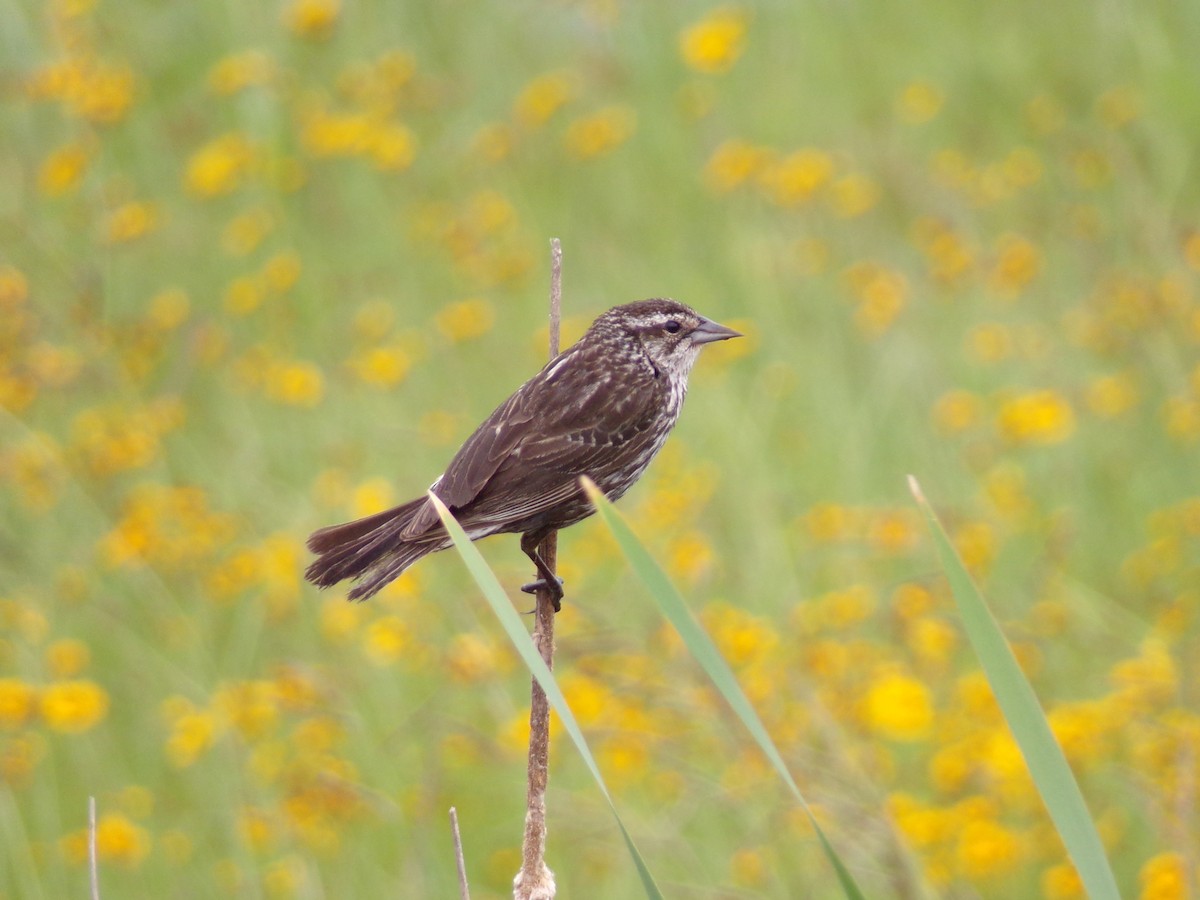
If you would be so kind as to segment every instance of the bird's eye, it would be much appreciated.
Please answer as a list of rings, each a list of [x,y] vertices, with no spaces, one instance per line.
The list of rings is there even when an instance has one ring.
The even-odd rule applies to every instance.
[[[681,325],[679,321],[671,320],[665,324],[664,328],[666,332],[673,334],[678,333],[681,329]]]

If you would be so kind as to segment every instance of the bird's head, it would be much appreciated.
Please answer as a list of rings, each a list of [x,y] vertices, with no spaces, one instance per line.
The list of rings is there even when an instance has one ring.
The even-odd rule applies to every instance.
[[[705,318],[685,304],[669,299],[650,299],[615,307],[602,314],[591,328],[634,339],[655,368],[672,376],[686,378],[704,344],[742,336],[739,332]]]

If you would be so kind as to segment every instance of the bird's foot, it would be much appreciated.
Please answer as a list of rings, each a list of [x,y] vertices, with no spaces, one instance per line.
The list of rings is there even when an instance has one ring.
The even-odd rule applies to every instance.
[[[548,582],[544,577],[521,586],[520,591],[530,594],[535,594],[540,591],[549,588],[553,605],[555,612],[559,612],[561,608],[561,601],[564,595],[562,586],[564,582],[562,578],[556,576],[553,582]]]

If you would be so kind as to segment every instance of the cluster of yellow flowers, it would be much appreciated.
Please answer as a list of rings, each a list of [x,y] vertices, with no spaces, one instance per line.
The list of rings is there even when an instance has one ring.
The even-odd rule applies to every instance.
[[[82,873],[89,849],[77,797],[100,793],[95,845],[107,877],[186,874],[203,891],[279,897],[372,892],[350,875],[373,838],[416,847],[395,868],[422,869],[426,823],[461,796],[494,802],[500,764],[518,775],[527,732],[521,669],[496,626],[478,615],[449,555],[408,572],[365,606],[317,596],[303,584],[304,535],[316,525],[380,511],[426,480],[502,390],[497,359],[542,358],[546,331],[522,335],[511,312],[532,291],[546,222],[578,232],[590,267],[662,252],[660,217],[697,277],[745,303],[744,340],[709,348],[694,377],[712,418],[691,413],[623,509],[698,613],[811,796],[815,813],[856,872],[898,878],[914,894],[1083,897],[940,581],[919,515],[896,496],[905,465],[944,471],[952,543],[988,592],[1084,791],[1124,883],[1142,900],[1180,900],[1195,890],[1200,726],[1190,660],[1197,654],[1200,498],[1186,480],[1200,436],[1200,224],[1140,172],[1144,153],[1127,141],[1160,102],[1132,84],[1099,84],[1088,103],[1029,84],[1002,136],[961,132],[965,87],[915,70],[895,76],[856,135],[814,119],[762,128],[758,105],[814,85],[763,79],[776,9],[717,5],[655,37],[653,67],[614,37],[639,12],[604,0],[564,5],[566,51],[475,60],[476,43],[389,48],[369,9],[332,0],[288,0],[263,20],[237,19],[238,45],[217,47],[202,28],[180,61],[144,49],[121,11],[86,0],[54,0],[0,115],[30,145],[12,160],[1,220],[22,222],[0,249],[0,781],[30,833],[29,880]],[[698,678],[676,633],[649,617],[602,528],[585,526],[562,535],[561,684],[629,818],[697,835],[705,873],[737,893],[795,894],[796,855],[816,845],[807,819],[778,808],[773,775],[723,722],[724,706]],[[608,846],[570,824],[578,868],[599,884],[619,869]],[[494,892],[511,882],[513,849],[479,831],[478,868]],[[519,583],[512,541],[487,548],[506,583]],[[578,313],[563,323],[568,340],[587,324]],[[713,461],[754,447],[743,466]]]

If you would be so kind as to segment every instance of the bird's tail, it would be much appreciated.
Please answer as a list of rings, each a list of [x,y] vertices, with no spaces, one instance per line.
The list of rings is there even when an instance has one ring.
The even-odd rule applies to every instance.
[[[441,528],[415,539],[406,539],[400,536],[427,500],[421,497],[402,505],[352,522],[319,529],[308,538],[307,547],[319,557],[306,569],[305,578],[323,589],[347,578],[362,579],[348,594],[348,600],[365,600],[375,594],[421,557],[446,546],[445,532]]]

